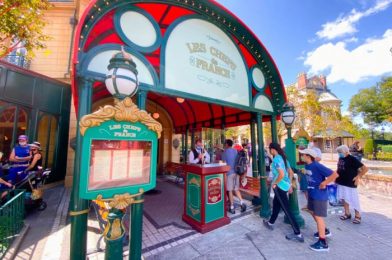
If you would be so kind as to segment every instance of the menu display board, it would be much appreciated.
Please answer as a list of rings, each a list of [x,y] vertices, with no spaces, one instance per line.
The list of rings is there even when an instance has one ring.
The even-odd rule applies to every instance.
[[[142,189],[144,192],[154,188],[156,184],[157,141],[157,133],[151,130],[145,125],[139,122],[134,123],[109,120],[96,127],[89,127],[83,136],[82,145],[81,166],[80,197],[86,199],[96,199],[98,195],[104,198],[113,198],[114,195],[126,193],[133,194],[139,193]]]
[[[151,149],[151,142],[147,141],[107,140],[92,140],[91,145],[90,171],[88,190],[94,190],[112,187],[117,187],[150,183],[150,179]]]

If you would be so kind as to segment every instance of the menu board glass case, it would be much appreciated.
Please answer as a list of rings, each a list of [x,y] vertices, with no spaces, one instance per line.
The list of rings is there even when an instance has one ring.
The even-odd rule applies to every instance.
[[[89,190],[94,190],[113,187],[114,186],[119,187],[123,186],[138,185],[149,183],[150,179],[151,161],[151,142],[145,141],[133,141],[101,140],[92,140],[91,148],[90,169],[89,182],[88,186]]]
[[[140,123],[118,122],[110,120],[96,127],[88,128],[83,136],[82,145],[81,172],[81,185],[80,194],[81,198],[90,199],[95,199],[99,194],[104,198],[110,198],[117,194],[127,193],[134,194],[139,193],[141,188],[146,191],[155,188],[156,182],[157,133],[151,130],[145,125]]]

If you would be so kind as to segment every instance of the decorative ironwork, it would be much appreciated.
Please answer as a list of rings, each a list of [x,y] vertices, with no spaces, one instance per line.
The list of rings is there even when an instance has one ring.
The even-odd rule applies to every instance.
[[[104,239],[112,241],[124,237],[124,228],[122,224],[122,218],[126,210],[129,205],[139,203],[141,203],[145,200],[137,200],[134,198],[138,197],[144,193],[144,189],[140,189],[138,193],[132,195],[128,193],[116,195],[112,198],[108,199],[103,199],[101,195],[97,196],[95,202],[99,205],[103,205],[108,201],[110,208],[108,214],[106,215],[107,223],[103,232]]]
[[[84,135],[86,130],[91,127],[95,127],[100,125],[104,122],[110,120],[131,122],[132,123],[140,122],[144,124],[151,130],[156,132],[159,139],[162,131],[162,125],[157,121],[153,119],[151,115],[145,111],[138,108],[137,105],[132,102],[131,98],[128,97],[121,101],[115,98],[115,106],[108,105],[101,107],[94,113],[83,116],[79,123],[80,127],[81,134]]]

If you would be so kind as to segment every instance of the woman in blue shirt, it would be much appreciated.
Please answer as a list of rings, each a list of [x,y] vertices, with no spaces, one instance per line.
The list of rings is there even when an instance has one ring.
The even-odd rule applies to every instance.
[[[271,143],[269,146],[270,152],[274,157],[272,161],[271,168],[273,175],[273,179],[271,185],[274,191],[275,197],[274,195],[272,214],[269,221],[263,220],[264,225],[269,229],[273,231],[274,224],[276,220],[281,208],[283,210],[289,221],[293,229],[294,233],[286,235],[286,239],[301,242],[305,242],[302,234],[297,223],[289,209],[288,197],[287,193],[292,191],[291,180],[293,176],[293,172],[291,168],[284,152],[278,143]]]

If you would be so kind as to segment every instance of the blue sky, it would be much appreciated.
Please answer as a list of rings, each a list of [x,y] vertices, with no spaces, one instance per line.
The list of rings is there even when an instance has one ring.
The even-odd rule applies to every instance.
[[[295,82],[298,72],[306,72],[309,76],[323,74],[327,76],[328,87],[343,101],[342,108],[343,114],[347,109],[351,97],[361,89],[375,85],[384,76],[392,76],[392,0],[270,0],[216,0],[239,17],[258,37],[270,53],[279,68],[283,80],[286,85]]]

